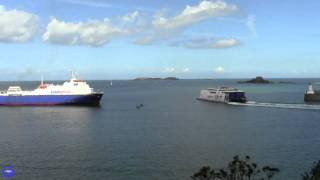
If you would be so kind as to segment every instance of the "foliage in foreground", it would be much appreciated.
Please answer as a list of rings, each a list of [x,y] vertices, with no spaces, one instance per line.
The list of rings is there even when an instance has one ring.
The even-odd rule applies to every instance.
[[[260,168],[257,163],[251,162],[251,160],[250,156],[246,156],[244,160],[240,158],[238,157],[240,156],[235,156],[232,161],[228,164],[227,168],[217,169],[212,168],[209,166],[205,166],[203,167],[190,178],[193,180],[269,180],[273,178],[276,174],[280,172],[281,171],[277,168],[266,166]],[[306,180],[310,180],[308,179],[303,179]],[[312,180],[314,179],[309,179]]]
[[[320,161],[318,161],[318,163],[317,161],[311,169],[310,172],[307,172],[302,175],[302,180],[320,180]]]

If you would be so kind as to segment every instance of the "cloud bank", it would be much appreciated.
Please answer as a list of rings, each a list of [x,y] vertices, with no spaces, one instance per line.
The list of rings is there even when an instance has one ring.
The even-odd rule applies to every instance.
[[[178,15],[171,18],[166,18],[162,16],[157,17],[153,20],[153,24],[156,29],[159,30],[164,30],[173,31],[181,29],[202,21],[205,20],[216,17],[221,17],[228,16],[236,14],[239,10],[238,6],[232,4],[228,4],[220,0],[219,0],[215,2],[204,0],[197,5],[195,6],[191,6],[187,5],[185,9],[180,13]]]
[[[27,12],[16,10],[6,10],[4,6],[0,6],[0,42],[4,42],[9,43],[16,42],[20,43],[27,42],[33,39],[35,36],[38,30],[39,26],[38,22],[38,18],[37,16]]]
[[[91,20],[75,22],[68,22],[54,18],[52,18],[46,26],[46,29],[42,35],[42,40],[47,43],[63,45],[79,45],[96,47],[100,47],[105,45],[112,40],[116,38],[123,37],[131,38],[131,42],[138,45],[151,45],[156,42],[160,43],[171,44],[188,34],[184,34],[188,28],[200,22],[216,18],[229,17],[234,16],[240,13],[240,8],[234,4],[227,3],[222,0],[211,1],[204,0],[195,5],[188,5],[175,15],[169,17],[165,15],[165,11],[160,11],[153,16],[136,10],[130,13],[118,17],[111,20],[107,18],[100,20],[95,19]],[[32,40],[39,31],[39,18],[35,15],[23,11],[13,10],[8,11],[2,6],[0,6],[0,42],[26,42]],[[183,47],[193,49],[218,49],[231,48],[242,44],[239,39],[235,38],[218,37],[214,38],[207,37],[201,38],[194,36],[190,39],[186,39],[174,44]],[[99,4],[85,0],[58,0],[64,2],[85,5],[95,7],[109,7],[109,4]],[[255,17],[251,15],[247,17],[245,24],[252,33],[256,35],[255,24]]]
[[[85,22],[79,22],[77,23],[60,21],[55,18],[53,18],[47,26],[47,31],[43,34],[42,39],[46,42],[57,44],[68,45],[87,45],[97,47],[102,46],[109,42],[109,41],[115,37],[121,36],[126,34],[126,31],[120,28],[114,27],[108,19],[104,19],[103,21],[96,20],[92,20]]]
[[[211,1],[203,0],[197,5],[193,6],[187,5],[185,9],[184,9],[175,16],[169,18],[165,17],[164,13],[160,13],[154,17],[152,23],[152,27],[153,31],[147,35],[143,37],[141,37],[134,41],[134,43],[142,45],[150,45],[154,43],[154,42],[167,40],[174,39],[183,33],[183,31],[193,25],[206,20],[223,17],[229,16],[233,16],[240,12],[240,8],[236,5],[227,3],[221,0],[215,1]],[[212,46],[220,47],[219,41],[218,44]],[[201,46],[197,47],[201,49]],[[209,48],[208,46],[203,48]]]

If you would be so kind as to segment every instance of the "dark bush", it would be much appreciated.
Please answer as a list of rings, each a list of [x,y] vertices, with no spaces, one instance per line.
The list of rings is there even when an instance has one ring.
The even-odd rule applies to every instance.
[[[315,163],[314,164],[314,165],[309,172],[304,173],[302,176],[302,180],[320,180],[320,161],[319,161]]]
[[[203,167],[190,178],[193,180],[269,180],[273,178],[276,174],[280,172],[281,171],[277,168],[266,166],[260,168],[257,163],[251,162],[251,160],[250,156],[246,156],[244,160],[238,157],[240,156],[235,156],[232,161],[229,162],[227,167],[226,168],[216,169],[212,168],[209,166],[205,166]]]

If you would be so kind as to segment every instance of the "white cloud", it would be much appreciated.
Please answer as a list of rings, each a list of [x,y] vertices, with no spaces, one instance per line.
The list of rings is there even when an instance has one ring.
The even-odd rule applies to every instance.
[[[186,67],[187,68],[183,68],[182,71],[184,73],[190,72],[190,69]]]
[[[44,41],[56,44],[71,45],[88,45],[96,47],[103,46],[115,37],[124,35],[128,32],[120,28],[114,27],[110,21],[111,20],[105,19],[102,21],[96,20],[92,20],[85,22],[79,22],[77,23],[60,21],[54,18],[53,18],[47,26],[47,30],[42,37]]]
[[[235,47],[236,46],[241,45],[241,42],[238,40],[234,38],[219,39],[205,38],[200,38],[198,39],[189,39],[178,42],[176,42],[172,45],[179,46],[180,46],[192,49],[218,49]]]
[[[256,20],[255,16],[251,15],[250,14],[247,18],[246,24],[248,28],[252,34],[254,36],[256,36],[257,35],[256,30]]]
[[[219,67],[216,67],[214,71],[217,73],[224,73],[225,69],[221,66],[217,66]]]
[[[180,36],[183,31],[187,28],[195,24],[209,19],[225,17],[234,15],[240,12],[239,6],[233,4],[229,4],[221,0],[213,1],[203,0],[198,4],[193,6],[187,5],[186,8],[179,13],[175,16],[169,18],[165,16],[167,10],[162,10],[155,14],[151,25],[152,27],[147,34],[146,34],[135,41],[133,43],[145,45],[150,45],[156,42],[160,42],[166,40],[171,40],[176,38]],[[216,44],[217,48],[219,48],[220,44]]]
[[[176,71],[176,69],[172,67],[166,67],[163,72],[168,73],[172,73]]]
[[[4,6],[0,6],[0,42],[26,42],[32,40],[33,38],[36,34],[38,30],[39,25],[38,24],[38,18],[37,16],[27,12],[16,10],[6,10]]]
[[[240,45],[241,44],[239,40],[232,38],[230,39],[221,39],[214,42],[211,47],[214,48],[228,48]]]
[[[156,29],[160,30],[173,31],[178,30],[207,19],[217,17],[221,17],[233,15],[239,11],[239,7],[233,4],[228,4],[224,1],[220,0],[214,2],[205,0],[204,0],[195,6],[191,6],[187,5],[187,6],[181,13],[174,17],[170,18],[168,18],[161,16],[156,17],[153,21],[153,24]]]
[[[59,1],[64,2],[66,3],[79,5],[91,7],[100,8],[108,8],[112,7],[112,5],[108,3],[100,2],[95,2],[91,0],[92,1],[88,0],[61,0]]]
[[[149,26],[147,26],[148,22],[147,22],[145,17],[143,16],[146,14],[140,13],[142,12],[136,10],[123,16],[121,16],[116,20],[119,20],[118,23],[122,28],[122,29],[126,29],[131,35],[134,35],[145,32],[148,28],[149,30]]]
[[[162,71],[165,73],[186,73],[190,72],[190,69],[188,67],[182,68],[167,67]]]
[[[133,22],[137,20],[140,15],[139,11],[135,11],[133,12],[128,14],[120,18],[125,22]]]

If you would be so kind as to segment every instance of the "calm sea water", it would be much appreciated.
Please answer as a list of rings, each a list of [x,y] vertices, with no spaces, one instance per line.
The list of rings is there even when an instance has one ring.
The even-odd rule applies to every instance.
[[[39,179],[43,180],[60,179],[76,180],[83,179],[98,180],[102,179],[123,180],[154,180],[159,179],[174,180],[187,179],[203,165],[210,165],[216,167],[223,167],[235,155],[251,155],[259,164],[276,166],[282,170],[276,179],[300,179],[301,174],[309,168],[315,160],[320,159],[320,110],[306,108],[302,109],[294,109],[265,107],[239,106],[202,102],[194,99],[199,95],[199,91],[207,87],[222,85],[235,87],[245,90],[250,101],[289,104],[303,104],[303,94],[309,81],[317,81],[304,79],[295,80],[291,79],[296,84],[279,84],[259,85],[237,84],[235,80],[190,80],[168,81],[113,81],[113,86],[109,88],[109,81],[91,81],[90,85],[105,92],[101,107],[0,107],[0,161],[2,165],[11,164],[16,168],[16,179]],[[34,87],[39,83],[33,82],[19,82],[24,87]],[[0,89],[14,84],[9,82],[0,82]],[[135,109],[141,102],[145,106],[140,109]]]

